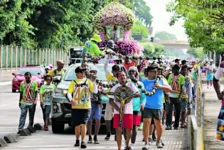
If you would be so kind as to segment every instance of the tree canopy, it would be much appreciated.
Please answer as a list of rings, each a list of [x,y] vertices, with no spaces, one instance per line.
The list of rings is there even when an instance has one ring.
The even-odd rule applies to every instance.
[[[157,32],[155,35],[155,40],[157,38],[161,40],[176,40],[177,39],[175,34],[171,34],[167,32],[163,31],[161,32]]]
[[[191,47],[203,47],[203,48],[205,52],[210,51],[224,52],[224,17],[223,13],[224,7],[224,1],[222,0],[207,0],[201,1],[195,0],[191,1],[181,0],[177,0],[174,2],[172,2],[168,4],[167,9],[170,13],[171,12],[175,14],[171,17],[170,25],[173,25],[179,18],[183,18],[185,22],[184,26],[186,30],[186,34],[189,36],[189,40]]]
[[[152,18],[152,16],[150,12],[150,7],[145,4],[147,3],[143,0],[133,0],[134,8],[135,15],[137,19],[141,21],[142,23],[148,27],[149,26],[151,26],[153,16]]]
[[[65,48],[68,46],[74,46],[75,44],[79,45],[83,42],[87,40],[87,38],[91,37],[94,31],[93,24],[93,20],[94,16],[100,9],[113,0],[65,0],[61,1],[57,0],[2,0],[0,3],[0,38],[1,44],[14,45],[22,46],[28,48],[42,47],[43,48]],[[128,7],[133,9],[133,5],[132,0],[120,0],[121,3]]]
[[[148,37],[148,31],[147,27],[144,26],[141,21],[137,20],[136,21],[132,29],[132,34],[133,36],[137,35],[141,35],[143,39],[144,38]]]
[[[188,49],[187,53],[195,57],[196,58],[203,59],[205,55],[203,51],[203,48],[191,48],[189,49]]]

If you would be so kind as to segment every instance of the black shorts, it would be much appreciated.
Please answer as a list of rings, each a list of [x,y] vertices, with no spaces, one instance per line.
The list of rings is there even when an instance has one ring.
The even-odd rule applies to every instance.
[[[72,109],[72,125],[74,126],[78,126],[82,124],[87,124],[88,121],[90,116],[91,110],[89,109]]]
[[[162,120],[163,114],[163,110],[161,109],[154,109],[144,108],[143,118],[147,118],[147,119],[151,118],[159,120]]]

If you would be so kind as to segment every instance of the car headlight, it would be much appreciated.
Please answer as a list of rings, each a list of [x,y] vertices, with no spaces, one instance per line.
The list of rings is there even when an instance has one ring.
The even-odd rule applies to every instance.
[[[63,96],[63,91],[61,89],[57,88],[55,90],[55,96]]]
[[[13,81],[17,82],[19,80],[17,78],[13,78]]]
[[[62,112],[61,109],[61,105],[62,104],[53,102],[53,108],[52,106],[53,111],[51,112],[56,113]]]

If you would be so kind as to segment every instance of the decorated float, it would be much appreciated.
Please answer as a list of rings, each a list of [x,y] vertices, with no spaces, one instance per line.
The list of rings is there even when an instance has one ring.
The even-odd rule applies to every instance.
[[[143,46],[139,43],[136,41],[131,39],[131,30],[134,24],[135,21],[134,12],[120,3],[115,1],[113,1],[107,5],[96,14],[94,19],[94,23],[95,27],[98,31],[102,41],[103,42],[99,43],[99,47],[105,47],[108,40],[114,40],[116,45],[114,49],[115,52],[124,55],[132,55],[139,56],[143,55]],[[110,29],[110,33],[108,33],[108,29]],[[122,35],[122,38],[120,38],[120,35]]]

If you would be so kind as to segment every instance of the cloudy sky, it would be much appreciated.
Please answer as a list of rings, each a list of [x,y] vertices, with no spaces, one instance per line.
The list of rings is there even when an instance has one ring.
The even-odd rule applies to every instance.
[[[153,34],[160,31],[165,31],[169,33],[175,34],[178,40],[182,40],[187,41],[187,35],[185,34],[185,30],[183,27],[183,20],[176,22],[174,26],[169,26],[169,24],[168,24],[172,15],[171,14],[171,13],[166,12],[166,4],[167,4],[173,0],[145,0],[147,4],[151,9],[151,13],[153,17],[153,24],[152,22],[153,30]]]

